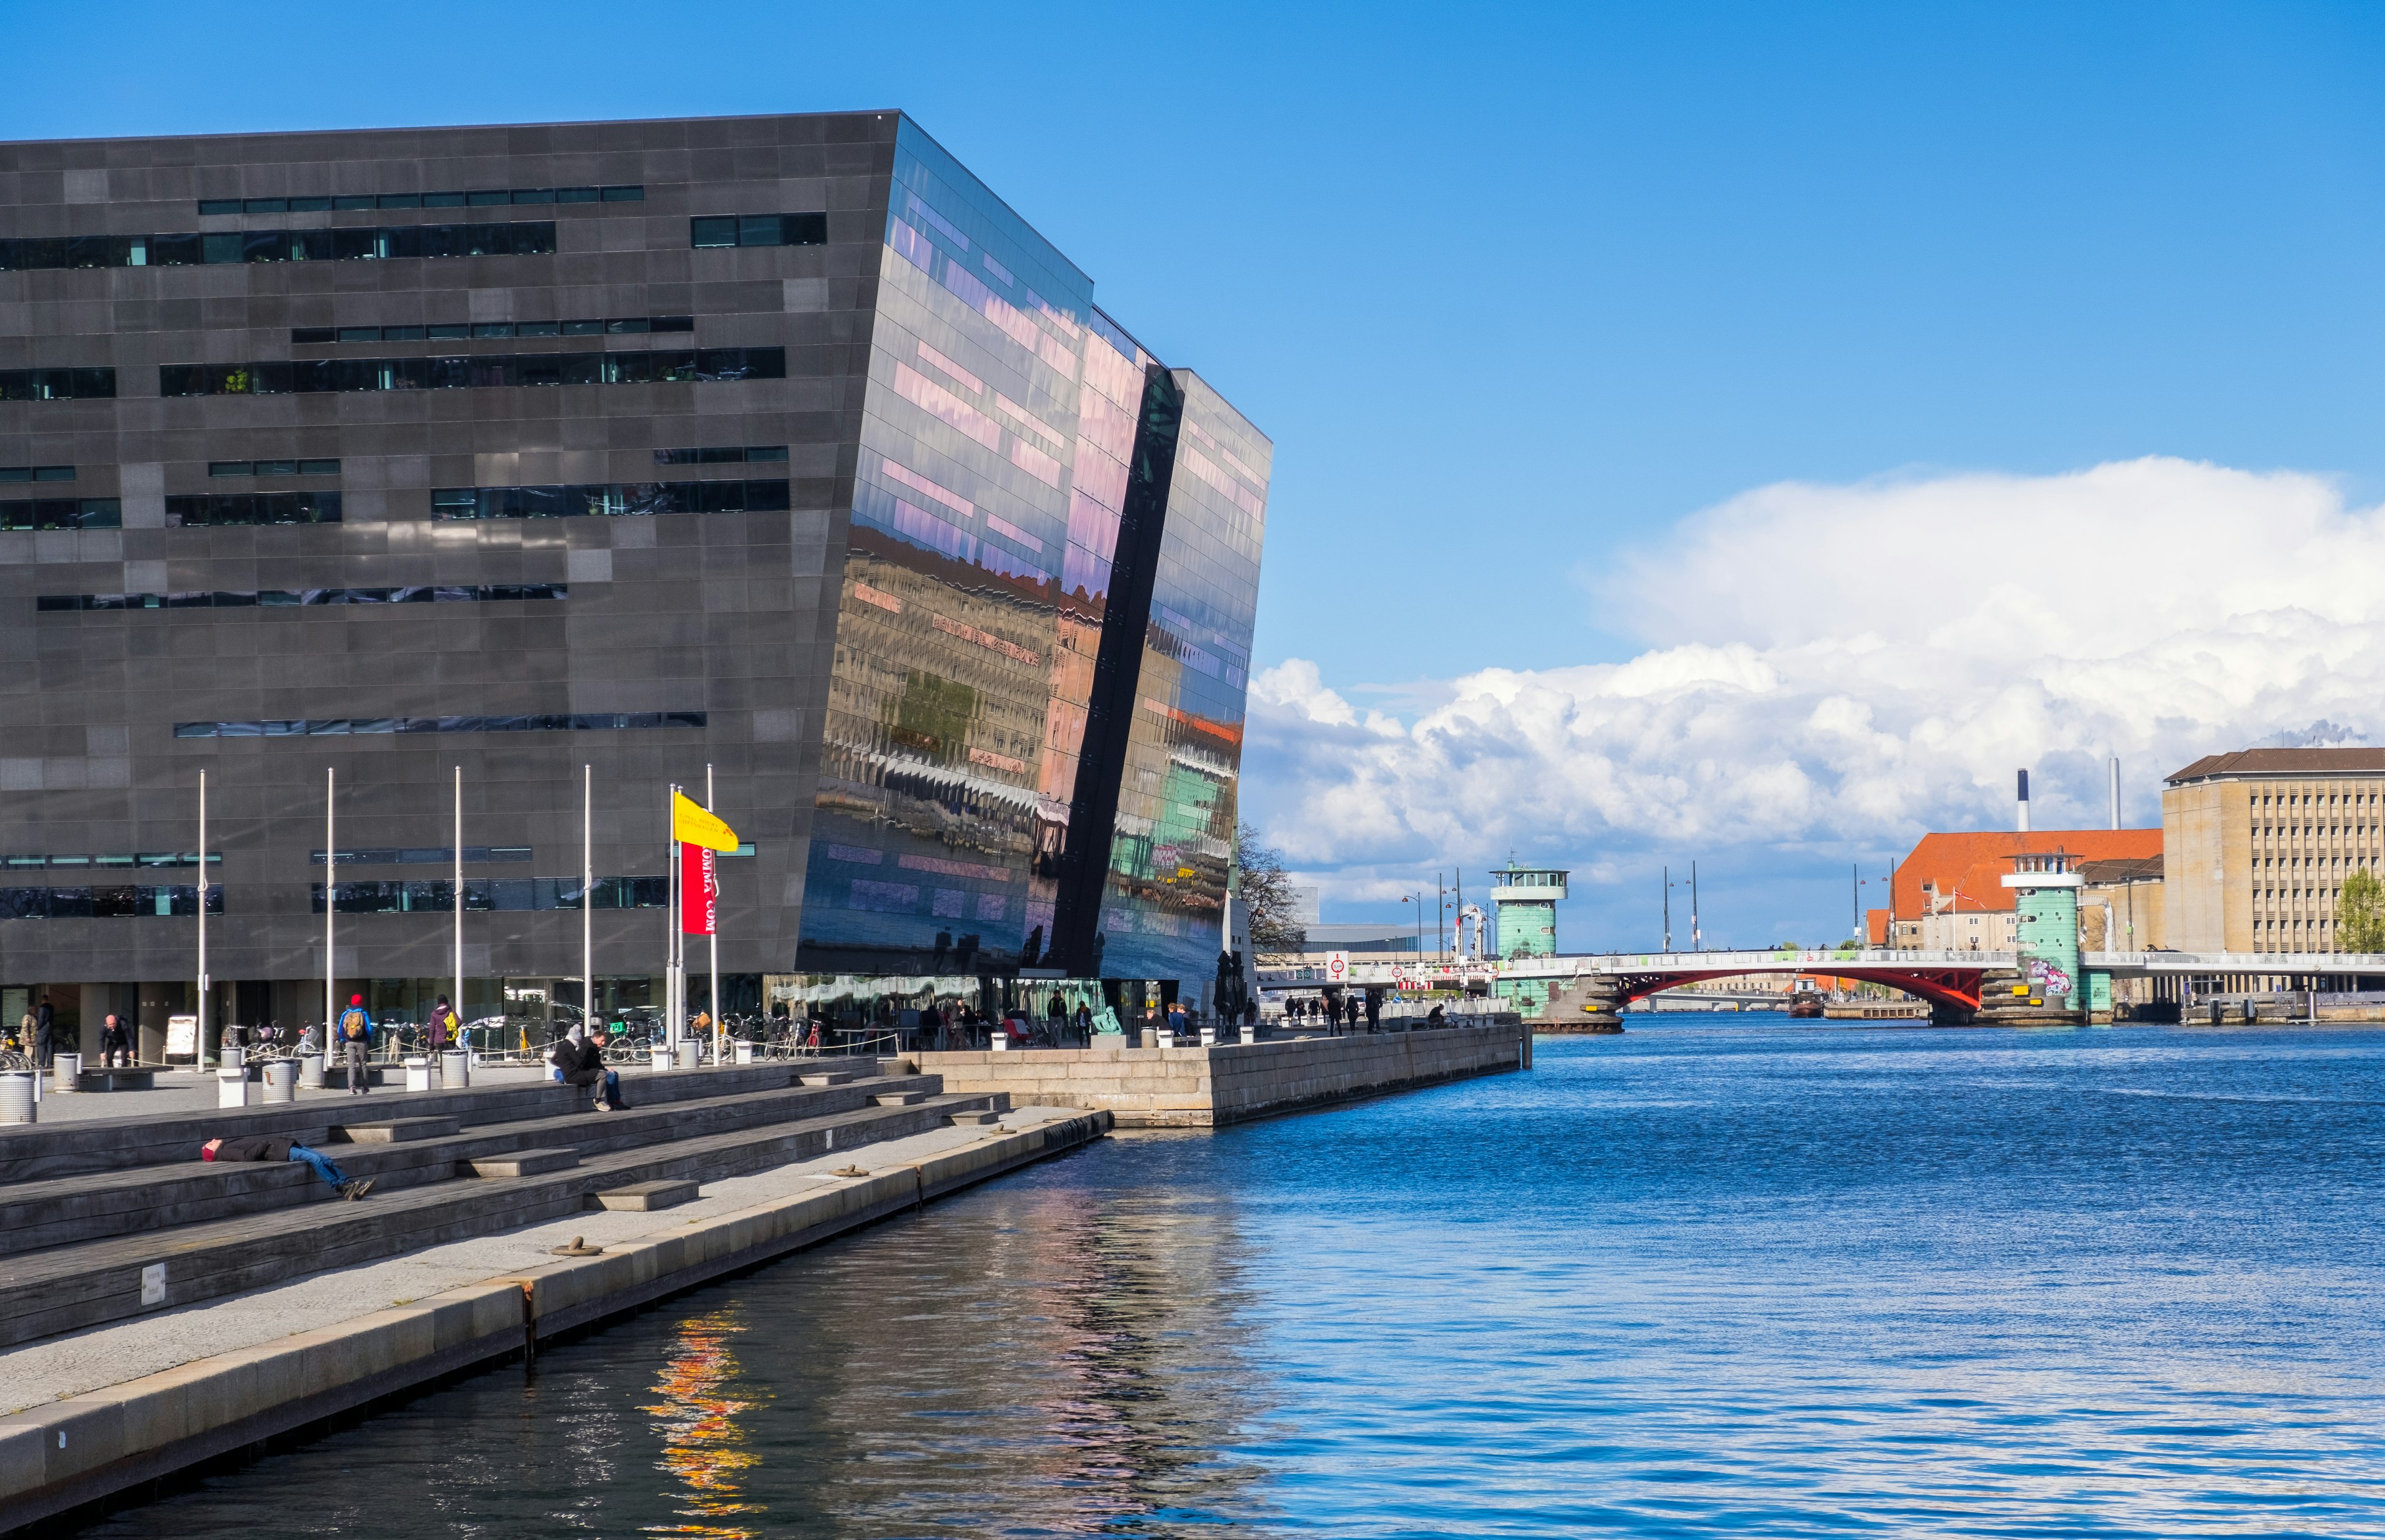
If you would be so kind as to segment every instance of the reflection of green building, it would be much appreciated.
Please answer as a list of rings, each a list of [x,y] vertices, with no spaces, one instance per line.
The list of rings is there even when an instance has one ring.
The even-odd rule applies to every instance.
[[[1499,955],[1507,959],[1554,955],[1555,949],[1555,905],[1567,895],[1567,870],[1521,868],[1511,863],[1510,867],[1492,870],[1494,918]],[[1542,979],[1502,980],[1497,985],[1498,995],[1516,1001],[1527,1015],[1544,1009],[1551,993],[1551,983]]]

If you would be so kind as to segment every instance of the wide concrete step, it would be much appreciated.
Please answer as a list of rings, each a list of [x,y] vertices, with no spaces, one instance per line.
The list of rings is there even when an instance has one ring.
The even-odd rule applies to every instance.
[[[441,1138],[455,1136],[461,1125],[454,1116],[406,1118],[384,1122],[364,1123],[350,1122],[335,1125],[348,1141],[361,1145],[383,1145]]]
[[[484,1179],[513,1178],[568,1168],[579,1163],[579,1153],[576,1148],[556,1148],[522,1151],[517,1154],[471,1161],[468,1164],[474,1176]]]
[[[718,1179],[944,1127],[951,1112],[984,1109],[993,1099],[980,1095],[936,1098],[915,1106],[863,1109],[761,1128],[681,1140],[587,1159],[575,1167],[513,1177],[443,1183],[369,1197],[360,1203],[330,1203],[200,1223],[161,1236],[122,1236],[0,1261],[0,1348],[447,1243],[581,1211],[593,1194],[646,1182]],[[161,1263],[167,1271],[164,1300],[144,1304],[143,1270]]]
[[[830,1114],[868,1105],[868,1090],[882,1085],[905,1090],[935,1082],[908,1076],[901,1081],[866,1081],[831,1087],[788,1087],[681,1101],[640,1099],[629,1112],[593,1113],[576,1090],[561,1114],[518,1119],[435,1137],[371,1144],[335,1144],[326,1124],[283,1128],[278,1135],[324,1149],[349,1176],[372,1176],[381,1192],[451,1179],[474,1163],[543,1148],[570,1148],[587,1155],[683,1137]],[[199,1161],[194,1142],[170,1165],[0,1186],[0,1256],[333,1200],[335,1196],[302,1165]],[[697,1078],[692,1074],[668,1088],[684,1089]]]
[[[596,1192],[590,1196],[593,1205],[608,1211],[648,1211],[673,1207],[694,1200],[699,1195],[699,1183],[686,1179],[663,1179],[644,1182]]]
[[[451,1090],[377,1093],[364,1104],[312,1098],[294,1104],[160,1114],[153,1112],[0,1128],[0,1192],[8,1185],[163,1164],[189,1159],[189,1152],[211,1136],[292,1136],[292,1129],[318,1128],[346,1119],[380,1122],[449,1115],[467,1127],[567,1113],[588,1106],[589,1093],[582,1087],[543,1081],[481,1086]],[[872,1057],[854,1056],[624,1075],[624,1085],[633,1101],[655,1106],[789,1087],[797,1074],[877,1074],[879,1062]]]

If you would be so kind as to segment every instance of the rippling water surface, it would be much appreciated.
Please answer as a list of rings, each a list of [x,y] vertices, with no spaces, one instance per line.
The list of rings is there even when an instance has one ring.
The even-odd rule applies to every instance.
[[[2385,1128],[2385,1032],[2128,1028],[2057,1033],[1864,1029],[1730,1017],[1670,1019],[1614,1038],[1542,1039],[1535,1071],[1205,1136],[1128,1136],[665,1306],[543,1356],[535,1378],[499,1370],[97,1526],[125,1535],[1210,1535],[1221,1528],[1283,1535],[2374,1535],[2385,1532],[2385,1337],[2377,1304]]]

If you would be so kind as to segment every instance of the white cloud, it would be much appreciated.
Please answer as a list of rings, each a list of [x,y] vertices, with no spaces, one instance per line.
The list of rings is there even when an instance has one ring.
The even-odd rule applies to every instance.
[[[1330,876],[1337,897],[1388,896],[1421,863],[1492,862],[1510,849],[1590,866],[1642,852],[1754,847],[1899,848],[1928,827],[2004,826],[2015,767],[2031,766],[2040,826],[2103,824],[2103,757],[2118,752],[2127,766],[2131,824],[2153,820],[2160,777],[2196,756],[2329,723],[2369,729],[2385,679],[2385,510],[2348,508],[2325,478],[2152,458],[2051,477],[1967,476],[1761,488],[1692,517],[1647,549],[1588,560],[1582,579],[1617,627],[1647,649],[1623,664],[1484,670],[1448,682],[1441,702],[1405,719],[1356,710],[1302,659],[1264,671],[1254,682],[1249,804],[1299,867]]]

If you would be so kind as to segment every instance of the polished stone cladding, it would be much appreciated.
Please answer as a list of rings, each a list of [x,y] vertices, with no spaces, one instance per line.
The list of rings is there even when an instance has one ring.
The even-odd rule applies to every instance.
[[[202,770],[222,908],[206,924],[219,1019],[317,1015],[322,979],[437,981],[457,968],[445,916],[365,901],[405,874],[343,862],[335,956],[326,959],[318,907],[328,773],[336,776],[339,849],[417,851],[448,846],[459,769],[464,843],[523,847],[556,906],[468,908],[462,971],[474,982],[578,978],[582,766],[593,774],[596,974],[624,980],[661,972],[662,913],[606,903],[664,871],[666,785],[704,791],[754,851],[722,864],[720,972],[753,979],[814,966],[905,975],[949,949],[996,973],[1050,957],[1055,863],[1088,800],[1076,770],[1103,640],[1125,467],[1149,381],[1173,379],[1199,459],[1145,567],[1164,566],[1140,677],[1111,680],[1111,711],[1139,711],[1114,895],[1121,957],[1140,977],[1206,975],[1231,813],[1268,461],[1267,441],[1185,370],[1168,371],[1093,305],[1093,283],[922,131],[893,111],[742,118],[0,144],[0,379],[1,466],[0,600],[0,884],[60,884],[49,856],[194,851]],[[194,968],[195,907],[135,899],[0,924],[0,1005],[56,981],[108,981],[83,1006],[139,1010],[144,1052]],[[336,593],[346,602],[248,603],[242,596]],[[470,604],[396,602],[436,590],[474,595]]]
[[[210,971],[217,981],[320,978],[322,921],[312,913],[328,770],[337,771],[341,847],[443,847],[461,766],[465,842],[531,845],[536,876],[576,878],[581,869],[581,766],[593,765],[597,876],[661,872],[663,785],[716,777],[718,803],[757,853],[724,865],[722,969],[756,973],[791,962],[861,408],[897,114],[0,144],[0,239],[34,240],[276,230],[376,229],[500,219],[553,221],[553,253],[293,261],[297,242],[256,243],[248,261],[0,271],[0,370],[113,367],[114,398],[0,402],[0,465],[72,466],[73,482],[0,491],[120,502],[121,528],[0,533],[0,854],[194,849],[202,768],[227,912],[209,921]],[[374,343],[375,355],[466,358],[570,349],[655,353],[650,332],[534,344],[515,336],[452,340],[456,325],[540,336],[572,317],[693,317],[688,349],[783,349],[784,379],[161,398],[161,368],[338,357],[318,329],[448,329],[449,339]],[[457,519],[434,515],[433,489],[748,480],[748,465],[657,465],[657,450],[784,445],[787,508],[612,517]],[[194,919],[8,921],[0,934],[6,982],[190,978]],[[226,491],[209,463],[337,459],[338,522],[169,528],[167,500]],[[405,588],[568,584],[568,600],[40,614],[38,595]],[[468,975],[568,976],[581,970],[577,913],[473,913],[468,920]],[[441,915],[342,915],[336,961],[342,975],[439,977],[455,967]],[[537,718],[668,721],[693,712],[704,727],[177,739],[176,723]],[[530,207],[302,208],[310,200],[588,185],[639,192]],[[824,242],[698,250],[691,220],[757,213],[825,216]],[[663,916],[597,908],[600,973],[658,972]],[[198,213],[233,200],[300,200],[302,211]],[[361,864],[340,875],[364,882],[395,875]]]

